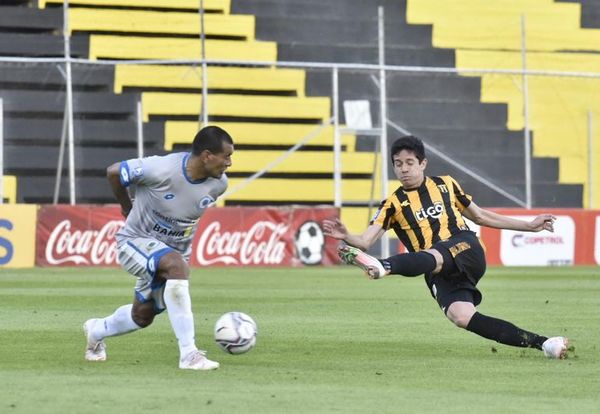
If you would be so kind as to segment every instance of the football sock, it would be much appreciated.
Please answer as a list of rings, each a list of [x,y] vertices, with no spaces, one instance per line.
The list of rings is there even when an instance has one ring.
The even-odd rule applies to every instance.
[[[189,292],[189,280],[170,279],[166,281],[164,293],[164,299],[171,324],[178,341],[181,359],[186,356],[191,352],[197,350],[195,343],[195,336],[194,319],[191,306],[191,300]]]
[[[541,350],[543,342],[549,338],[521,329],[509,322],[499,319],[487,316],[477,312],[473,316],[466,328],[467,330],[472,332],[485,338],[490,339],[503,344],[520,347],[531,347]]]
[[[437,264],[434,256],[426,252],[412,252],[393,256],[392,256],[387,259],[381,260],[383,267],[391,273],[410,277],[428,273],[434,270]]]
[[[120,335],[140,329],[142,328],[134,322],[132,318],[132,304],[128,304],[120,307],[111,315],[105,318],[99,320],[95,323],[91,332],[92,337],[98,341],[108,337]]]

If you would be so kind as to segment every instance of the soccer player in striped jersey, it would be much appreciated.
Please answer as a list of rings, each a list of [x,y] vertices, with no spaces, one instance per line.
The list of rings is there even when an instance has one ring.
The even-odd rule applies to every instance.
[[[415,136],[407,136],[399,139],[392,145],[391,154],[394,170],[402,185],[383,202],[366,231],[361,234],[350,234],[339,220],[324,220],[323,225],[325,234],[348,243],[339,249],[340,258],[346,263],[361,267],[370,279],[379,279],[387,275],[419,276],[424,273],[426,283],[431,293],[448,319],[458,326],[481,336],[507,345],[536,348],[543,351],[547,357],[563,359],[567,356],[568,339],[564,337],[546,337],[522,329],[509,322],[479,313],[475,307],[482,301],[482,296],[476,285],[485,272],[486,265],[484,249],[475,233],[470,231],[464,220],[463,216],[482,226],[504,229],[538,232],[544,230],[553,231],[554,216],[550,214],[539,215],[529,222],[498,214],[477,206],[472,199],[451,176],[424,176],[427,163],[423,142]],[[389,228],[393,230],[409,252],[380,260],[365,253]]]

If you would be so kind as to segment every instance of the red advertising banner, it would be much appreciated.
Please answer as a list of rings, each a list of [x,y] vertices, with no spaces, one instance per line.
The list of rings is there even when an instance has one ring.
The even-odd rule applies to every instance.
[[[74,206],[64,205],[44,206],[39,209],[36,236],[36,265],[41,266],[117,266],[116,255],[117,257],[115,235],[124,223],[119,206],[105,206],[83,205]]]
[[[339,216],[338,210],[330,207],[312,208],[283,207],[278,208],[229,207],[220,209],[209,209],[203,217],[195,236],[191,261],[191,265],[202,266],[273,266],[328,265],[340,263],[336,251],[338,244],[336,240],[324,237],[320,224],[323,219]]]
[[[340,263],[336,253],[337,242],[333,239],[324,237],[320,224],[324,218],[339,217],[339,211],[331,207],[300,208],[296,207],[269,208],[247,207],[210,208],[202,218],[193,241],[190,265],[195,266],[281,266],[328,265]],[[43,206],[39,209],[36,236],[36,266],[118,266],[115,235],[124,223],[118,206],[79,205],[75,206],[58,205],[54,206]]]

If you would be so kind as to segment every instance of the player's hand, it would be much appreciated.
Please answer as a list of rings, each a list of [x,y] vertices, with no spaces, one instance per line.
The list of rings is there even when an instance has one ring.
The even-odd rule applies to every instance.
[[[544,230],[551,231],[549,232],[554,232],[554,222],[557,218],[551,214],[540,214],[529,223],[530,230],[534,232],[538,232]]]
[[[331,220],[325,220],[322,222],[323,230],[325,235],[337,239],[342,240],[348,235],[348,231],[344,224],[337,218]]]

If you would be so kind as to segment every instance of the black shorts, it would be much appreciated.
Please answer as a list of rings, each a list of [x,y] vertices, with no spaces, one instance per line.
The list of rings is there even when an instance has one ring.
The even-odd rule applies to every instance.
[[[485,253],[483,247],[475,233],[470,231],[462,231],[447,240],[436,243],[431,247],[438,251],[444,259],[444,263],[440,272],[433,274],[425,274],[425,280],[432,294],[445,314],[451,303],[458,301],[463,301],[472,303],[476,306],[481,303],[482,297],[481,293],[476,286],[478,282],[484,274],[486,269]]]

